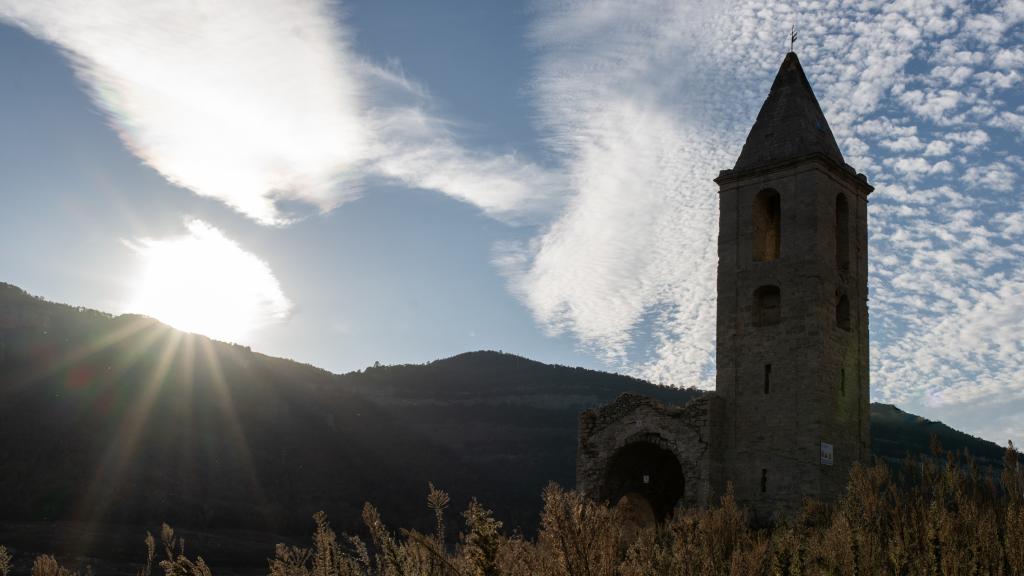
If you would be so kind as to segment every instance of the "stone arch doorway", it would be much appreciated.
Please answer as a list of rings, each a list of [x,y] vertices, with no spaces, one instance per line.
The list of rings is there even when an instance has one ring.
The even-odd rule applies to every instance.
[[[652,441],[643,440],[629,443],[617,450],[609,460],[605,477],[602,498],[614,506],[626,497],[631,507],[645,509],[649,506],[653,519],[660,522],[670,514],[678,502],[683,498],[685,490],[685,481],[680,462],[672,452]]]

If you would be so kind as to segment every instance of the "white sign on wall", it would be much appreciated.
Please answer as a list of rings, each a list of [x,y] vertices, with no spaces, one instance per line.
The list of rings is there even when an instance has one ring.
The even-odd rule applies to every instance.
[[[823,465],[832,466],[834,462],[833,451],[833,446],[828,443],[822,442],[820,450],[820,463]]]

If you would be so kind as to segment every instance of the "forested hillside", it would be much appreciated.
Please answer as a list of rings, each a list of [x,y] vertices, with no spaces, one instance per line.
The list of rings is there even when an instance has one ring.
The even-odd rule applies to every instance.
[[[362,503],[373,501],[390,524],[422,529],[431,526],[421,500],[429,480],[450,492],[454,509],[463,509],[472,495],[486,503],[507,526],[533,533],[540,509],[542,488],[551,480],[570,488],[573,484],[577,419],[580,410],[609,402],[624,391],[649,395],[667,403],[685,403],[700,392],[659,386],[625,376],[545,364],[498,352],[472,352],[422,365],[380,366],[342,375],[177,331],[144,316],[119,316],[43,301],[7,284],[0,286],[0,534],[33,534],[23,526],[99,525],[104,528],[169,521],[178,527],[304,537],[313,512],[325,509],[338,531],[359,531]],[[878,454],[896,460],[908,452],[927,452],[933,432],[948,450],[968,448],[984,462],[997,465],[1004,453],[1000,447],[882,404],[872,409],[873,443]],[[41,545],[40,550],[81,554],[96,542],[79,538],[59,539],[39,528],[68,550]]]

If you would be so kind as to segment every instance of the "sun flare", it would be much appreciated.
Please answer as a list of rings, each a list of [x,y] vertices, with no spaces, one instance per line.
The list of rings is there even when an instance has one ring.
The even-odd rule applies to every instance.
[[[180,330],[192,332],[227,341],[238,341],[259,328],[285,319],[291,307],[270,267],[263,261],[223,235],[218,229],[200,220],[186,221],[187,234],[163,239],[145,238],[126,244],[142,258],[143,268],[135,287],[133,300],[126,311],[148,315]]]

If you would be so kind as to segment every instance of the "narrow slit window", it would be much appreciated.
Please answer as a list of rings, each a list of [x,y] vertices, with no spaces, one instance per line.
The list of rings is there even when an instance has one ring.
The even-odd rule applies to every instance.
[[[755,326],[765,326],[779,323],[780,319],[780,308],[781,296],[779,286],[767,285],[756,289],[754,294],[753,311],[753,322]]]
[[[846,383],[845,369],[841,369],[840,374],[840,385],[841,395],[845,397]]]
[[[771,376],[772,364],[766,364],[764,368],[764,379],[763,383],[764,387],[764,394],[769,394],[771,386]]]
[[[779,193],[772,189],[766,189],[759,192],[755,198],[753,206],[752,219],[753,247],[753,260],[758,261],[773,261],[779,258],[781,245],[781,201]]]
[[[836,305],[836,325],[843,330],[850,331],[850,309],[848,297],[845,295],[841,295]]]
[[[845,195],[841,193],[836,197],[835,218],[835,224],[834,228],[835,236],[836,264],[840,272],[847,273],[850,267],[849,224],[849,211],[848,202]]]
[[[760,484],[761,492],[764,493],[767,491],[767,469],[762,469],[761,473],[761,477]]]

